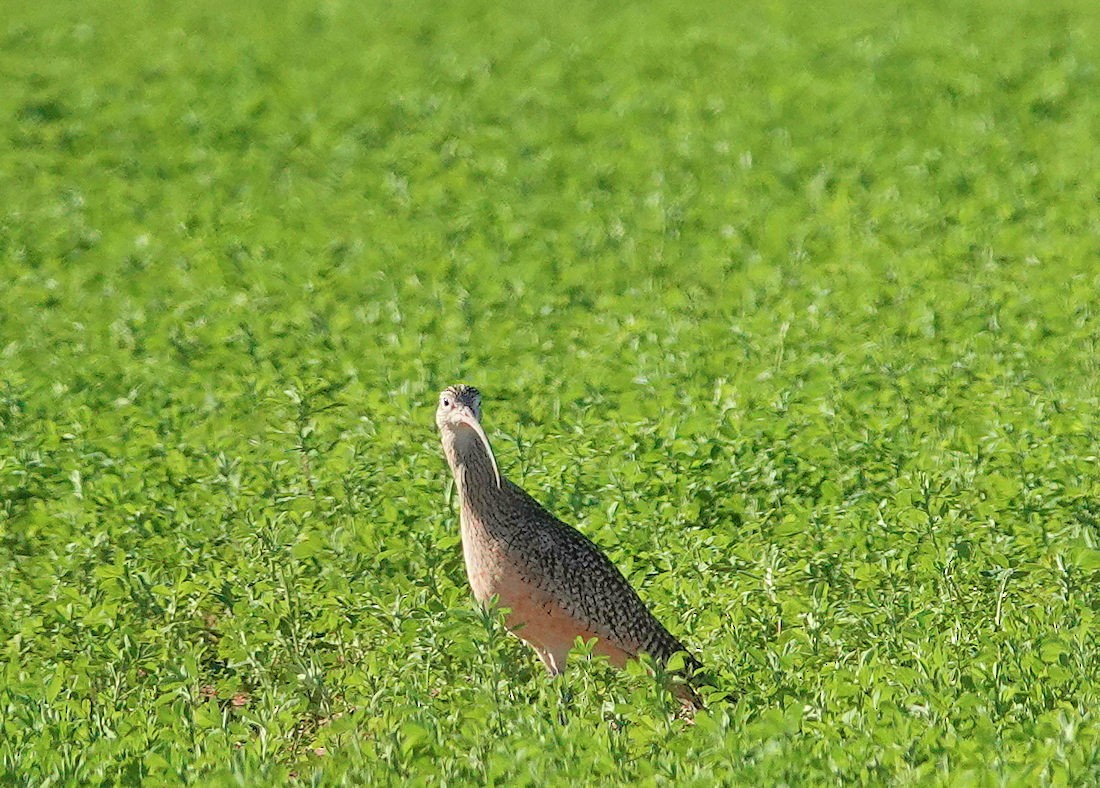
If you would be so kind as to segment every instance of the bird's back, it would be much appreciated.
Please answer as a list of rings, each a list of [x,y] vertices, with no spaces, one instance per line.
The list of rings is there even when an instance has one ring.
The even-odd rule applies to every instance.
[[[686,651],[681,643],[654,617],[625,578],[600,549],[582,533],[554,517],[518,486],[504,479],[502,487],[488,492],[484,500],[463,501],[464,540],[483,540],[482,548],[490,560],[509,565],[495,567],[499,587],[484,590],[499,597],[501,605],[519,613],[519,635],[538,647],[540,638],[549,639],[550,626],[568,641],[564,645],[566,652],[576,637],[596,637],[613,647],[606,652],[631,658],[645,652],[663,664],[676,651]],[[696,669],[699,663],[689,657],[689,668]]]

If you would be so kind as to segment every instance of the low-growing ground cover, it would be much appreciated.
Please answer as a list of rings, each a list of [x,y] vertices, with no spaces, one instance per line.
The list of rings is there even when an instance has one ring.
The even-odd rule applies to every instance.
[[[550,781],[1079,783],[1100,781],[1098,371],[1100,280],[1098,16],[1091,2],[704,6],[570,3],[540,10],[516,3],[151,3],[8,4],[0,28],[0,779],[25,782],[286,780]],[[735,697],[685,723],[643,669],[620,675],[579,655],[563,683],[549,683],[530,654],[471,604],[463,573],[452,490],[431,423],[437,390],[459,380],[479,385],[501,469],[598,542]]]

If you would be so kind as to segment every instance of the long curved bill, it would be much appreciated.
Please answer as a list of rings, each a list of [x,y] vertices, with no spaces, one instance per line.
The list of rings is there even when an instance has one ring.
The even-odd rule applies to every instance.
[[[487,437],[482,427],[472,413],[466,414],[462,414],[462,422],[472,428],[484,447],[491,462],[498,489],[501,488],[502,484],[496,460]]]

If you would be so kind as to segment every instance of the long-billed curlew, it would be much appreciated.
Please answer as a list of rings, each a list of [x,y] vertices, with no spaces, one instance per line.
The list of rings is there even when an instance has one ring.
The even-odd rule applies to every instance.
[[[646,652],[662,665],[676,652],[684,652],[687,670],[691,674],[701,666],[653,615],[624,577],[596,545],[578,531],[551,515],[521,488],[501,476],[481,423],[481,402],[478,390],[465,384],[447,388],[440,394],[436,417],[445,455],[456,481],[461,502],[461,536],[467,575],[477,602],[487,604],[495,595],[500,606],[509,610],[505,626],[534,649],[552,676],[564,671],[569,651],[577,638],[597,638],[594,652],[607,656],[612,665],[622,668],[629,659]],[[688,685],[676,684],[674,689],[683,702],[699,707],[701,701]]]

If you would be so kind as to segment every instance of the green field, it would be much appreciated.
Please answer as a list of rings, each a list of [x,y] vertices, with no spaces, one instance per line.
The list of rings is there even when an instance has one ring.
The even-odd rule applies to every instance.
[[[1100,13],[1094,0],[758,4],[453,2],[113,3],[7,2],[0,17],[0,783],[203,782],[634,783],[1058,785],[1100,783]],[[621,673],[578,652],[564,681],[548,682],[533,654],[474,606],[464,577],[453,488],[432,420],[438,390],[459,381],[478,385],[501,471],[603,546],[661,618],[712,670],[720,689],[691,725],[643,668]]]

